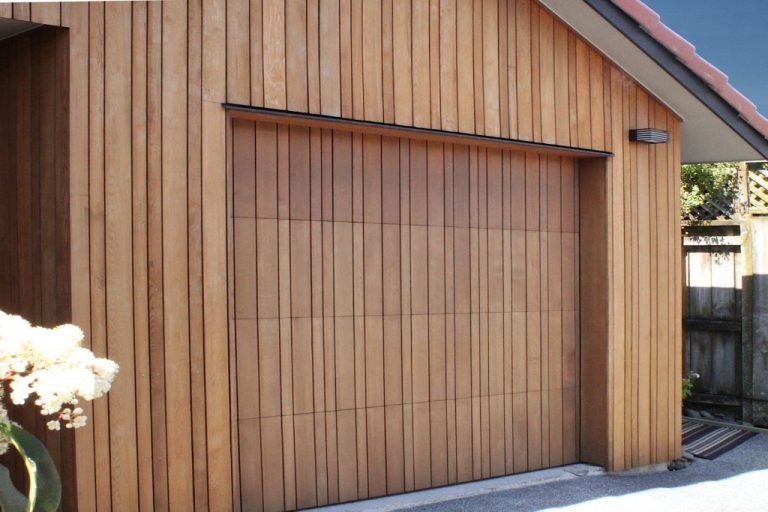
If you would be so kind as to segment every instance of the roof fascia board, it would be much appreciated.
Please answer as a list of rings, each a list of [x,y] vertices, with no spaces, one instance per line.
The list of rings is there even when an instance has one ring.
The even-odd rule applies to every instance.
[[[768,158],[768,141],[750,124],[739,115],[738,111],[726,101],[701,78],[684,64],[677,57],[643,29],[635,20],[610,0],[583,0],[587,4],[629,39],[684,87],[692,93],[716,115],[736,132],[751,146],[766,158]]]

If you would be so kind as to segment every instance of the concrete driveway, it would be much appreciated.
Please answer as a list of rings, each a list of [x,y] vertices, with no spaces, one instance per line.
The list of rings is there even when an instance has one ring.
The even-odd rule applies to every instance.
[[[659,512],[672,511],[715,512],[768,511],[768,435],[760,434],[713,461],[698,459],[686,469],[673,472],[663,469],[650,472],[615,474],[607,474],[590,466],[578,465],[535,472],[359,502],[348,503],[324,508],[329,512],[360,512],[405,510],[416,512],[507,511],[522,512],[533,511],[604,512],[648,511]]]
[[[768,435],[759,435],[713,461],[698,459],[686,469],[674,472],[666,471],[634,474],[589,476],[506,491],[496,492],[408,509],[423,512],[496,511],[537,511],[541,510],[577,512],[618,511],[686,511],[705,512],[768,511]]]

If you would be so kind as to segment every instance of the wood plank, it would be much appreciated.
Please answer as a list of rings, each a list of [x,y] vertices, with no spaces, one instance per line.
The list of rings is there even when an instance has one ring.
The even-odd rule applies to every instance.
[[[382,9],[382,68],[383,66],[382,78],[383,112],[383,120],[387,123],[394,123],[394,105],[395,101],[394,92],[394,70],[393,27],[393,4],[392,0],[385,0]]]
[[[291,127],[287,126],[279,125],[277,127],[276,169],[277,195],[277,217],[284,220],[290,218],[291,211],[290,206],[290,133]]]
[[[380,3],[364,2],[362,8],[362,22],[364,27],[362,41],[362,72],[364,112],[365,118],[374,121],[382,121],[383,117],[382,36],[382,7]]]
[[[590,147],[592,143],[592,133],[590,97],[591,92],[590,75],[590,53],[589,48],[585,42],[577,38],[575,42],[576,96],[578,139],[578,147]]]
[[[68,128],[61,131],[67,135],[69,145],[68,150],[69,161],[64,164],[69,171],[69,188],[70,202],[68,219],[70,236],[70,246],[73,256],[69,259],[71,275],[81,275],[83,279],[73,280],[71,284],[71,321],[83,328],[84,332],[89,334],[90,299],[88,230],[89,224],[87,213],[88,197],[86,193],[88,182],[88,148],[87,144],[88,130],[87,123],[88,109],[83,107],[88,102],[88,61],[84,57],[88,50],[88,6],[63,6],[62,11],[62,22],[70,27],[69,34],[71,43],[67,49],[70,63],[68,67],[70,85],[67,89],[70,113]],[[75,469],[73,477],[88,484],[76,487],[71,494],[81,507],[95,509],[95,503],[93,430],[87,433],[77,432],[74,437],[79,449],[74,453]],[[12,16],[12,7],[9,3],[5,13],[6,17]],[[91,415],[90,407],[84,407],[87,415]],[[86,346],[90,343],[86,333]],[[9,206],[14,202],[8,201]]]
[[[339,475],[339,499],[343,501],[349,501],[358,497],[357,474],[357,462],[356,449],[357,443],[356,439],[355,414],[354,410],[346,410],[337,412],[337,431]]]
[[[29,6],[30,13],[29,17],[30,21],[37,23],[56,26],[61,24],[61,10],[60,6],[52,2],[50,3],[30,3]]]
[[[290,347],[288,355],[292,363],[291,375],[292,401],[293,411],[297,419],[301,414],[313,412],[314,397],[312,365],[312,324],[310,318],[292,318],[289,324],[281,322],[281,330],[284,325],[290,325]]]
[[[412,38],[411,5],[410,0],[393,0],[393,69],[394,97],[398,100],[394,101],[395,123],[402,125],[410,125],[414,122],[413,117],[413,86],[411,61],[412,49]]]
[[[189,298],[188,281],[188,268],[187,203],[188,185],[185,178],[187,159],[185,148],[187,134],[177,120],[186,118],[186,106],[187,85],[182,78],[186,76],[187,66],[185,54],[188,29],[182,5],[163,8],[163,75],[176,78],[162,80],[162,130],[164,143],[162,154],[163,215],[164,323],[166,337],[165,358],[174,361],[174,368],[166,367],[166,401],[170,403],[185,403],[191,399],[189,373],[189,326],[187,305]],[[178,428],[173,436],[168,438],[168,481],[182,481],[169,496],[170,508],[191,508],[193,502],[191,432],[191,410],[179,409],[174,421]]]
[[[302,508],[311,507],[317,505],[317,498],[314,433],[314,414],[298,414],[294,417],[296,470],[296,505]]]
[[[386,464],[386,438],[385,415],[384,407],[372,407],[367,409],[367,459],[368,483],[369,481],[368,495],[372,497],[384,495],[387,491]]]
[[[607,443],[607,424],[586,424],[587,418],[606,414],[608,405],[606,387],[608,375],[607,361],[605,357],[608,344],[606,310],[608,303],[607,284],[601,273],[607,263],[607,235],[605,162],[600,160],[588,160],[579,163],[579,192],[581,200],[590,202],[594,207],[581,209],[579,218],[580,234],[579,240],[581,288],[580,303],[582,307],[580,314],[582,357],[580,376],[582,390],[580,454],[583,460],[607,464],[609,453]]]
[[[419,489],[430,487],[432,475],[430,445],[431,440],[430,435],[430,412],[428,403],[413,403],[413,429],[414,463],[414,488]]]
[[[284,473],[282,447],[283,443],[282,436],[282,423],[280,417],[261,418],[261,447],[262,465],[261,472],[263,476],[263,496],[264,510],[279,511],[284,509],[285,505],[283,478]]]
[[[411,72],[413,83],[412,87],[413,105],[413,125],[420,127],[431,127],[429,50],[429,0],[411,0],[411,21],[412,25],[411,32]]]
[[[309,111],[308,98],[308,65],[307,42],[307,3],[302,1],[290,0],[285,3],[284,11],[285,21],[285,80],[286,108],[290,110],[303,111]]]
[[[315,114],[320,114],[320,79],[319,34],[319,0],[309,0],[306,5],[307,29],[307,68],[308,112]]]
[[[613,372],[612,425],[613,429],[612,458],[615,467],[623,467],[625,430],[624,417],[625,408],[624,397],[626,379],[624,361],[626,357],[625,346],[625,283],[624,266],[625,256],[624,237],[625,222],[624,215],[625,189],[624,174],[622,170],[624,147],[623,141],[624,131],[622,114],[623,102],[619,71],[612,66],[610,70],[611,124],[611,143],[616,155],[612,165],[612,215],[614,219],[612,223],[612,235],[614,242],[611,249],[613,254],[612,282],[614,298],[612,307],[614,344],[613,349]],[[564,395],[564,410],[569,403],[568,396]],[[569,452],[567,442],[564,447],[568,458]]]
[[[249,53],[250,81],[250,97],[252,105],[264,105],[264,56],[263,33],[263,2],[251,2],[249,12],[249,27],[250,33],[249,37],[250,49]],[[210,37],[204,35],[204,39],[207,43],[212,42]],[[206,8],[206,18],[210,11]],[[208,59],[204,58],[204,67]],[[202,22],[206,25],[206,19]],[[206,48],[202,49],[205,53]]]
[[[241,449],[250,456],[240,460],[240,472],[242,481],[241,485],[243,490],[241,498],[242,507],[264,509],[262,482],[265,476],[262,472],[261,431],[260,420],[256,418],[243,421],[239,442]]]
[[[473,38],[473,58],[474,88],[473,86],[474,98],[475,123],[474,131],[477,133],[485,133],[485,123],[484,119],[485,113],[483,93],[484,93],[483,80],[483,59],[482,55],[483,47],[483,32],[482,25],[483,21],[482,10],[483,0],[474,0],[472,15],[473,28],[472,32]]]
[[[557,139],[556,122],[555,80],[554,21],[553,16],[542,9],[539,16],[539,59],[538,64],[540,71],[541,127],[541,140],[547,143],[555,143]]]
[[[341,36],[339,25],[340,13],[338,0],[331,1],[320,1],[319,6],[320,40],[320,112],[325,115],[336,116],[341,116],[340,43]]]
[[[250,61],[250,43],[249,39],[250,23],[250,15],[249,2],[244,0],[237,0],[226,3],[226,55],[227,101],[238,104],[251,104]]]
[[[554,20],[554,81],[555,93],[554,106],[556,130],[556,143],[562,145],[571,145],[569,114],[569,67],[568,30],[566,26],[558,20]]]
[[[497,136],[501,135],[500,120],[499,91],[499,29],[498,4],[496,0],[484,0],[482,7],[482,34],[483,82],[484,118],[485,122],[484,133],[490,136]]]
[[[661,269],[668,268],[670,256],[670,217],[676,217],[671,207],[669,198],[674,192],[669,189],[668,180],[666,176],[668,148],[656,150],[656,171],[657,175],[656,186],[657,200],[656,204],[658,225],[657,233],[658,237],[657,287],[658,293],[657,308],[659,346],[657,351],[658,385],[657,397],[658,405],[657,421],[655,426],[657,441],[656,460],[671,457],[669,431],[667,426],[670,422],[669,409],[672,382],[670,378],[669,367],[671,342],[670,323],[670,316],[669,286],[666,272]],[[655,123],[664,129],[668,128],[666,113],[660,103],[655,103]]]
[[[460,2],[456,2],[456,59],[457,81],[457,93],[458,131],[467,133],[472,132],[475,124],[474,101],[473,64],[472,60],[473,50],[473,33],[472,2]]]
[[[650,460],[650,424],[646,419],[646,414],[650,414],[650,390],[651,298],[650,286],[642,285],[638,287],[638,304],[639,308],[638,325],[638,414],[644,416],[642,419],[638,418],[638,460],[641,465]],[[647,147],[637,147],[637,188],[638,241],[639,247],[650,247],[650,181],[649,152]],[[645,126],[648,121],[648,96],[644,91],[638,88],[637,93],[637,120],[638,126]],[[649,283],[651,278],[650,260],[641,255],[638,261],[638,275],[639,283]]]
[[[352,73],[351,24],[351,0],[339,0],[339,22],[340,44],[341,93],[341,106],[342,116],[346,118],[353,118]]]
[[[376,136],[364,136],[362,149],[363,153],[363,177],[362,189],[363,195],[363,220],[367,223],[380,223],[382,218],[382,175],[381,152],[381,139]]]
[[[508,37],[508,11],[510,7],[507,2],[499,2],[498,7],[498,41],[499,39],[498,52],[499,56],[498,63],[500,120],[501,129],[500,133],[502,137],[509,137],[509,114],[510,110],[509,103],[509,78],[508,65],[509,59],[508,52],[509,48]]]
[[[326,413],[314,413],[315,455],[315,461],[317,476],[316,487],[317,485],[317,505],[327,505],[329,501],[328,496],[329,492],[328,485],[329,473],[335,484],[335,471],[329,471],[328,464],[328,450],[327,446],[328,442],[326,422]]]
[[[540,43],[540,26],[539,19],[542,10],[537,2],[531,2],[531,21],[531,80],[532,84],[531,88],[532,104],[533,140],[541,140],[542,136],[541,126],[542,106],[541,92]]]
[[[591,114],[590,128],[591,130],[591,140],[590,147],[597,148],[603,148],[605,144],[604,110],[603,75],[603,59],[596,51],[590,48],[589,53],[589,91],[590,97],[589,102]]]
[[[104,10],[91,5],[89,16],[89,98],[94,106],[90,111],[89,126],[91,130],[89,134],[89,166],[91,251],[91,296],[92,312],[90,333],[92,350],[98,354],[106,354],[106,305],[105,276],[106,268],[104,211],[105,213],[104,195],[105,191],[104,174],[104,62]],[[103,455],[108,451],[109,430],[107,403],[95,403],[93,408],[96,473],[96,488],[97,506],[109,506],[105,499],[109,498],[111,491],[111,476],[109,458]],[[23,269],[20,269],[20,278],[24,276]],[[31,215],[27,214],[22,217],[31,219]],[[18,199],[23,203],[23,196]]]
[[[384,351],[383,322],[381,316],[370,316],[365,318],[365,380],[366,390],[365,402],[368,407],[381,407],[384,403],[384,389],[385,385],[384,368]],[[381,423],[383,423],[383,409],[381,412]],[[373,431],[369,429],[369,435],[375,435]]]
[[[262,9],[263,37],[264,92],[264,105],[269,108],[285,109],[287,105],[286,90],[286,43],[285,22],[286,16],[284,0],[264,0]]]
[[[440,40],[440,62],[441,122],[440,126],[442,130],[455,131],[459,129],[458,97],[457,90],[459,78],[457,72],[457,4],[455,0],[441,0],[440,5],[440,28],[439,32]]]
[[[440,19],[439,0],[430,0],[429,11],[429,55],[430,99],[430,126],[436,128],[440,126],[441,113],[440,92],[440,41],[439,37],[440,23]]]
[[[152,436],[152,444],[154,491],[154,506],[158,508],[168,507],[168,473],[164,466],[167,459],[165,404],[165,381],[163,312],[162,227],[162,160],[161,141],[162,123],[161,52],[162,16],[160,6],[148,5],[147,10],[147,190],[148,216],[147,222],[148,240],[149,328],[149,337],[155,341],[150,347],[150,377]]]
[[[310,197],[311,180],[310,171],[310,145],[309,132],[306,128],[290,127],[288,140],[290,155],[288,162],[290,205],[290,219],[305,220],[310,219],[311,206]]]
[[[541,391],[529,391],[526,396],[527,404],[527,465],[530,470],[540,469],[544,462],[542,459],[542,435],[541,424],[542,420],[541,415]]]

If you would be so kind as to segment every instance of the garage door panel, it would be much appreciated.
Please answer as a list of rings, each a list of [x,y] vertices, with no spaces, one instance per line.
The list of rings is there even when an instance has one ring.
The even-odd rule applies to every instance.
[[[386,315],[397,315],[401,314],[401,295],[402,297],[400,268],[401,258],[401,230],[399,225],[382,225],[382,251],[383,281],[382,285],[383,303],[383,313]]]
[[[576,204],[575,172],[568,158],[331,130],[239,121],[233,127],[233,161],[233,185],[237,203],[233,235],[234,316],[243,497],[250,508],[279,509],[343,501],[535,469],[576,460],[578,409],[578,274]]]
[[[233,131],[233,154],[238,159],[233,165],[242,171],[237,174],[237,180],[233,185],[233,211],[235,217],[255,217],[256,213],[255,208],[256,204],[255,195],[256,190],[255,139],[255,123],[248,121],[234,121],[235,127]]]
[[[255,123],[257,157],[255,166],[256,172],[255,194],[256,198],[256,215],[260,218],[277,218],[277,171],[277,128],[276,124]],[[242,169],[235,164],[234,182],[238,182],[240,173],[249,173],[249,169]]]
[[[487,188],[488,192],[487,197],[487,206],[488,218],[487,227],[491,229],[498,229],[503,228],[503,183],[501,151],[489,149],[487,152]]]
[[[404,370],[402,360],[403,347],[401,335],[402,333],[402,318],[398,315],[385,316],[383,320],[383,333],[385,342],[383,344],[384,358],[383,362],[385,402],[388,405],[399,404],[403,404],[403,372]]]
[[[289,131],[288,165],[289,173],[288,181],[289,185],[290,219],[309,220],[311,204],[310,199],[310,145],[309,128],[294,126],[290,126]],[[284,156],[281,152],[279,156]]]
[[[522,153],[509,153],[510,161],[510,211],[511,223],[510,228],[514,230],[522,230],[526,229],[526,212],[528,206],[526,200],[527,191],[526,186],[526,155]]]
[[[444,181],[445,183],[444,149],[442,143],[433,142],[429,142],[427,149],[427,178],[426,182],[427,198],[427,221],[429,226],[445,226],[445,194]]]
[[[401,211],[400,202],[400,197],[401,193],[400,186],[400,144],[399,139],[384,136],[381,140],[381,183],[382,197],[381,201],[382,207],[381,212],[382,218],[382,222],[386,224],[399,224]]]

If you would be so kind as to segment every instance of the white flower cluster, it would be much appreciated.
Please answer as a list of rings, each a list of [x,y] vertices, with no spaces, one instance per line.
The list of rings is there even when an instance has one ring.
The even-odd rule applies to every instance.
[[[35,404],[41,408],[41,414],[54,416],[46,425],[52,430],[60,430],[62,421],[67,428],[83,427],[87,421],[82,408],[77,407],[80,399],[92,400],[101,396],[109,390],[119,368],[116,363],[108,359],[98,358],[88,349],[81,347],[83,332],[75,325],[64,325],[50,329],[31,326],[23,317],[6,314],[0,310],[0,380],[9,383],[11,402],[22,405],[32,393],[36,395]],[[7,411],[0,411],[0,420],[7,418]]]

